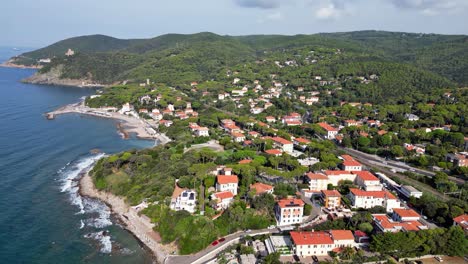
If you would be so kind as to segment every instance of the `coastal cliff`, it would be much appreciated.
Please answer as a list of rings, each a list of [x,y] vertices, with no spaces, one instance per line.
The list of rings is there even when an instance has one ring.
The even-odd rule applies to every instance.
[[[83,78],[81,79],[77,79],[61,78],[63,71],[63,65],[58,66],[53,68],[49,71],[45,73],[36,72],[33,76],[23,79],[22,82],[34,84],[57,85],[63,86],[86,87],[92,88],[95,87],[104,87],[107,85],[97,84],[91,80]]]
[[[153,225],[148,217],[138,214],[137,210],[127,204],[123,198],[110,193],[97,190],[95,187],[92,178],[87,171],[80,180],[80,194],[89,197],[99,199],[108,205],[124,224],[126,229],[132,233],[136,237],[152,252],[159,264],[160,263],[164,263],[165,258],[168,256],[171,249],[166,247],[160,243],[160,237],[153,229]]]
[[[29,69],[40,69],[43,67],[40,65],[24,65],[16,63],[14,59],[10,59],[10,60],[4,62],[0,64],[0,67],[14,68]]]

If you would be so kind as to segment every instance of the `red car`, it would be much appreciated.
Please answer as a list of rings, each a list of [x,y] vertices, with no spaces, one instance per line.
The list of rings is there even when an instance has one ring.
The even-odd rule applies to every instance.
[[[220,242],[224,242],[225,240],[225,238],[223,237],[218,240]]]
[[[219,244],[220,243],[216,240],[210,244],[213,246],[215,246]]]

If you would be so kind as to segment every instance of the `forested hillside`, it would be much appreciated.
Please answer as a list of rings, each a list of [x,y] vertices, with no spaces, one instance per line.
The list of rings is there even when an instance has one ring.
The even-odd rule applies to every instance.
[[[17,64],[32,64],[42,58],[51,58],[53,62],[45,64],[40,73],[45,73],[60,65],[64,65],[61,78],[84,79],[105,84],[127,81],[142,82],[148,78],[156,82],[174,86],[179,86],[195,81],[219,80],[224,78],[226,73],[235,69],[245,77],[245,72],[251,72],[253,79],[265,80],[277,71],[288,78],[283,80],[295,86],[309,85],[315,75],[325,75],[332,85],[355,89],[359,94],[373,98],[384,96],[401,96],[405,91],[420,93],[425,93],[433,89],[441,89],[468,85],[468,78],[465,73],[468,69],[468,37],[428,34],[419,34],[373,31],[287,36],[276,35],[230,36],[222,36],[207,32],[188,35],[169,34],[150,39],[130,40],[122,40],[100,35],[87,36],[68,39],[38,50],[26,53],[14,59]],[[369,85],[361,85],[350,77],[360,77],[378,75],[380,80]],[[75,55],[67,57],[63,53],[69,48],[75,51]],[[277,65],[280,60],[294,66]],[[324,49],[326,53],[313,53]]]

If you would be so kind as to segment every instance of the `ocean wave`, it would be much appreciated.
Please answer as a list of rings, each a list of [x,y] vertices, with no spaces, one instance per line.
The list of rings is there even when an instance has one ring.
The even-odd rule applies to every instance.
[[[112,245],[111,238],[107,231],[101,231],[97,232],[91,233],[84,235],[85,238],[89,238],[93,239],[97,241],[101,244],[100,252],[105,253],[107,254],[112,252]]]
[[[57,171],[61,184],[60,191],[68,194],[69,202],[79,208],[79,210],[76,214],[82,214],[84,218],[80,220],[80,229],[87,227],[95,229],[101,229],[113,224],[111,220],[111,209],[103,202],[94,198],[82,197],[79,192],[79,181],[83,173],[90,169],[95,162],[105,155],[101,153],[80,159],[74,162],[70,162],[64,167]],[[108,231],[101,231],[103,230],[87,234],[84,237],[97,240],[101,245],[100,252],[105,253],[111,253],[112,247],[111,238]]]

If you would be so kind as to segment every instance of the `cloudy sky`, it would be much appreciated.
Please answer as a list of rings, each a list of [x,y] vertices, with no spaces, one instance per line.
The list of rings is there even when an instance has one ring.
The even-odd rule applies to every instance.
[[[374,29],[379,30],[413,32],[452,34],[468,34],[468,0],[197,0],[8,0],[1,3],[0,30],[0,46],[22,46],[39,47],[73,36],[95,34],[99,33],[121,38],[146,38],[168,33],[192,33],[206,31],[222,34],[236,35],[259,34],[311,34],[321,32],[330,32]]]

